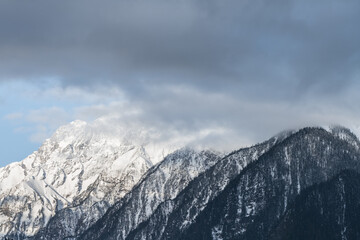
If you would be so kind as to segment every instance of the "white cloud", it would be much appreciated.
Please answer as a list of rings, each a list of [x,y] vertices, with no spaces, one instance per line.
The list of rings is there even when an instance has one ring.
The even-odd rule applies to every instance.
[[[4,118],[4,119],[9,120],[17,120],[22,118],[23,117],[23,113],[19,112],[14,112],[16,113],[11,113],[6,115]]]

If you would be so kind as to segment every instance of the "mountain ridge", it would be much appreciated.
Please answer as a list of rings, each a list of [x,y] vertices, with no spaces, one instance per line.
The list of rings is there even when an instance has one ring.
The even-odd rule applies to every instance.
[[[295,200],[304,190],[314,185],[327,181],[341,171],[348,169],[356,171],[360,170],[360,143],[356,135],[346,128],[337,126],[327,128],[309,127],[298,130],[285,131],[264,142],[246,148],[242,148],[225,155],[218,152],[206,150],[195,150],[188,147],[175,149],[171,146],[165,151],[150,142],[144,131],[140,129],[135,139],[136,144],[131,144],[132,133],[127,130],[123,136],[110,135],[95,126],[81,121],[77,121],[62,127],[37,151],[22,162],[12,164],[0,170],[0,178],[5,179],[4,184],[23,171],[27,175],[14,185],[26,186],[26,191],[21,188],[0,187],[0,219],[6,220],[0,226],[2,237],[21,239],[161,239],[265,239],[274,228],[273,222],[281,221],[282,217]],[[62,190],[65,185],[71,193]],[[236,202],[241,203],[243,207],[238,208]],[[140,143],[144,139],[144,145],[135,145]],[[150,153],[146,150],[149,143]],[[167,156],[161,159],[167,151]],[[33,206],[27,210],[26,206]]]
[[[226,188],[213,202],[207,205],[207,210],[202,212],[202,216],[197,219],[198,223],[186,232],[178,239],[206,239],[210,238],[217,239],[266,239],[268,226],[271,226],[272,222],[276,220],[277,216],[283,214],[284,210],[294,197],[301,192],[302,188],[313,182],[317,183],[321,181],[322,176],[316,176],[323,171],[316,171],[305,178],[304,177],[296,178],[301,171],[296,171],[292,175],[288,173],[284,175],[286,180],[281,180],[284,173],[283,163],[276,162],[276,156],[286,143],[297,135],[293,135],[273,148],[267,153],[260,157],[259,161],[249,164]],[[356,167],[352,163],[357,163],[357,171],[360,167],[359,163],[360,155],[357,151],[355,160],[349,162],[346,166],[352,169]],[[334,161],[333,167],[324,168],[331,174],[334,169],[338,169],[336,165],[338,161]],[[313,129],[306,128],[297,133],[306,132]],[[342,143],[353,146],[340,139],[337,143]],[[230,222],[223,216],[232,216]],[[240,208],[236,205],[237,201],[242,202]],[[329,136],[325,130],[316,129]],[[274,177],[278,179],[278,183],[272,182]],[[310,173],[312,169],[310,166],[306,171]],[[211,214],[216,212],[219,214],[211,217]],[[328,156],[322,159],[329,160]],[[276,196],[275,200],[270,196]],[[295,181],[301,180],[300,184]],[[208,219],[213,219],[213,223]],[[280,160],[283,157],[278,156]],[[278,166],[273,169],[272,166]],[[317,158],[313,158],[315,162]],[[317,167],[321,168],[321,164]]]

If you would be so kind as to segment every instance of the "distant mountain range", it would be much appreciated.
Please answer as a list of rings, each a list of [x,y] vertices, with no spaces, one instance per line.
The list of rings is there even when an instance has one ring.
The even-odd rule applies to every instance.
[[[182,146],[173,146],[146,141],[146,132],[125,132],[121,135],[103,133],[93,125],[78,121],[62,127],[35,152],[24,160],[0,169],[0,239],[43,239],[124,240],[141,239],[148,240],[173,239],[201,240],[216,239],[272,240],[281,239],[360,239],[360,141],[349,129],[341,127],[324,128],[314,127],[284,132],[262,143],[226,154],[210,150],[197,150]]]

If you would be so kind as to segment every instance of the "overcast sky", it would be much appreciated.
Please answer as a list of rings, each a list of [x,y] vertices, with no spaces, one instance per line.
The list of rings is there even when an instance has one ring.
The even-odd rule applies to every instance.
[[[338,124],[344,125],[356,131],[360,125],[360,2],[356,0],[304,0],[300,1],[284,0],[180,0],[121,0],[9,1],[0,1],[0,152],[0,166],[20,160],[39,147],[44,139],[49,137],[57,127],[76,119],[91,121],[99,117],[110,119],[109,124],[135,123],[140,127],[156,129],[168,137],[183,135],[199,136],[201,144],[228,150],[252,144],[264,140],[280,131],[304,126]],[[174,136],[167,132],[177,132]]]

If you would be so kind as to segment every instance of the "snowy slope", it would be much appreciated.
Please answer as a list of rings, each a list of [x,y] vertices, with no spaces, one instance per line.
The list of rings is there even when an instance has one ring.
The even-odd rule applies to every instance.
[[[151,215],[160,203],[173,198],[182,190],[187,186],[190,181],[217,162],[221,159],[218,154],[212,151],[197,151],[187,148],[182,148],[169,155],[160,163],[153,167],[147,172],[139,183],[122,199],[115,204],[110,211],[111,213],[116,209],[120,208],[124,210],[121,215],[117,216],[110,222],[119,224],[124,227],[124,231],[128,231],[135,227]],[[80,213],[85,211],[85,215],[92,215],[97,214],[96,209],[102,209],[102,205],[89,208],[86,202],[76,207],[64,209],[56,214],[45,229],[43,229],[36,235],[35,239],[47,239],[51,240],[62,239],[72,239],[81,234],[90,226],[90,222]],[[109,212],[105,213],[109,216]]]
[[[177,148],[173,146],[167,146],[160,144],[149,143],[146,131],[122,129],[112,132],[104,132],[96,121],[90,124],[82,121],[75,121],[65,126],[60,127],[50,139],[46,140],[40,148],[21,162],[13,163],[0,169],[0,236],[10,233],[22,233],[28,236],[33,235],[48,222],[55,212],[68,206],[73,206],[86,199],[90,205],[103,199],[106,205],[110,205],[125,195],[137,182],[148,169]]]

